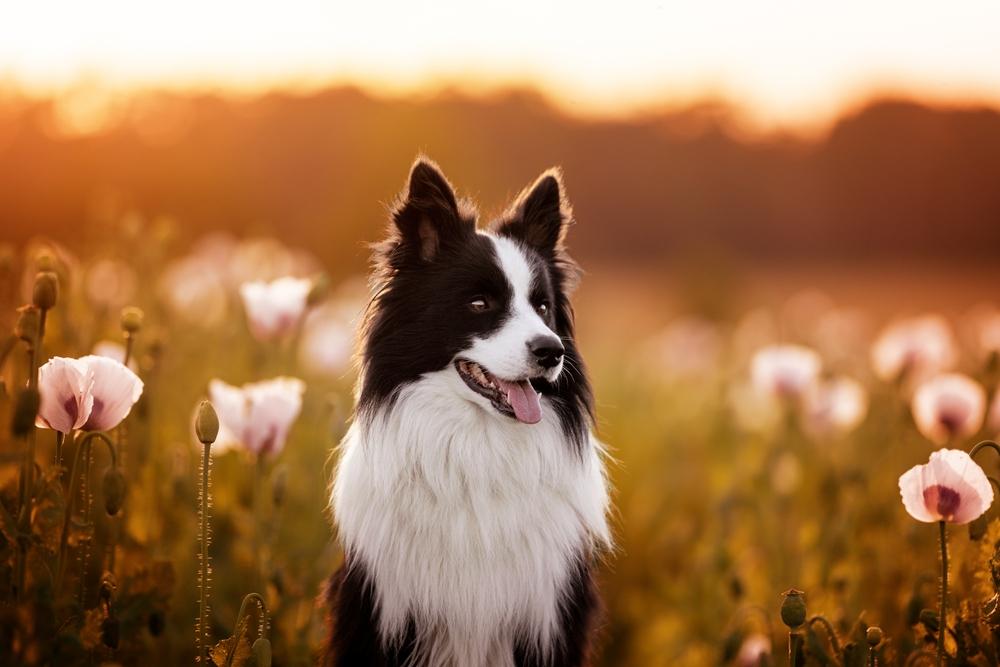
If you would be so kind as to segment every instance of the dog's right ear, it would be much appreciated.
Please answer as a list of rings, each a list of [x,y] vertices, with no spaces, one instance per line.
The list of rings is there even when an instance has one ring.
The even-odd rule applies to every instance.
[[[446,248],[474,230],[474,222],[463,218],[454,190],[437,165],[425,157],[418,157],[411,169],[407,186],[401,194],[392,210],[392,217],[401,237],[401,243],[405,249],[413,251],[421,260],[431,262]]]

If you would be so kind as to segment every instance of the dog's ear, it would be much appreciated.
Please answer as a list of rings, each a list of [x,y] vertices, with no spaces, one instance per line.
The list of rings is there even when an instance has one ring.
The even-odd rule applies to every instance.
[[[439,168],[430,160],[422,156],[417,158],[410,172],[407,186],[400,195],[392,211],[392,217],[401,237],[401,242],[406,248],[411,249],[424,261],[431,261],[440,255],[441,251],[474,230],[474,222],[463,218],[454,190]]]
[[[534,248],[544,256],[551,256],[562,246],[568,226],[572,221],[572,210],[566,198],[560,170],[554,168],[546,171],[530,186],[519,195],[498,228],[499,233],[519,240]]]

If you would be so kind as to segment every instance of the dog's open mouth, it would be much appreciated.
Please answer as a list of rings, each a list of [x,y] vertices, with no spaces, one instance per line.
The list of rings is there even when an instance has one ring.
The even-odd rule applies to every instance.
[[[523,423],[530,424],[538,423],[541,419],[540,396],[529,379],[513,381],[503,380],[495,376],[477,363],[461,358],[454,363],[458,373],[471,389],[489,400],[498,412],[514,418]]]

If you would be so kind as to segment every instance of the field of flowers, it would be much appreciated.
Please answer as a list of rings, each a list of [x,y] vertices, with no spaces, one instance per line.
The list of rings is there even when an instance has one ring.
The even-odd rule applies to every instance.
[[[350,413],[354,327],[368,297],[364,277],[331,282],[314,256],[272,240],[208,235],[189,244],[173,243],[168,220],[123,219],[112,243],[71,249],[49,239],[0,249],[0,310],[3,314],[0,473],[0,664],[309,665],[326,629],[316,595],[341,558],[325,511],[335,447]],[[656,332],[634,347],[582,331],[583,345],[597,389],[600,435],[610,445],[617,547],[600,576],[607,608],[600,665],[1000,665],[1000,524],[992,507],[1000,449],[985,441],[1000,433],[1000,312],[986,305],[955,319],[920,313],[897,318],[842,307],[805,292],[776,312],[756,308],[732,315],[687,314],[656,323]],[[602,325],[605,331],[631,327],[622,320]]]

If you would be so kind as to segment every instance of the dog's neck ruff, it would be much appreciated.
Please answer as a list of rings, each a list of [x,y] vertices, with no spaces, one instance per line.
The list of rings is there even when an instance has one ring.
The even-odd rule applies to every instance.
[[[591,436],[583,454],[572,446],[547,398],[542,401],[543,420],[530,426],[497,415],[464,398],[462,381],[450,367],[403,387],[394,401],[358,417],[344,439],[331,502],[342,541],[351,561],[364,567],[378,600],[378,628],[385,645],[401,641],[411,627],[416,635],[415,667],[507,667],[513,664],[513,647],[516,641],[545,657],[558,639],[562,597],[572,571],[598,547],[610,544],[605,516],[608,499],[600,444]]]

